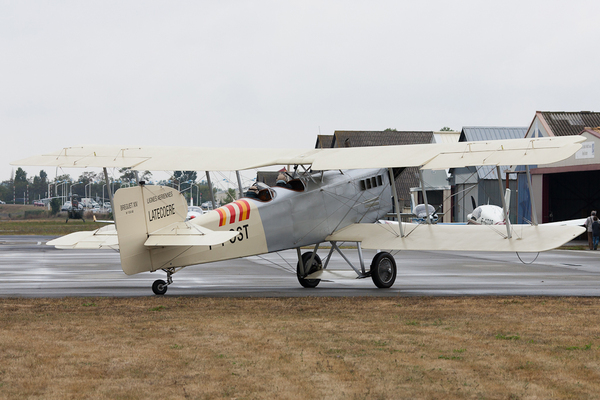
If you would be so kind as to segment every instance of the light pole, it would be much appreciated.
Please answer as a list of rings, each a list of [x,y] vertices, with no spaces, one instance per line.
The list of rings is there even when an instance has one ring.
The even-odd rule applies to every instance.
[[[181,191],[182,195],[185,191],[190,190],[190,195],[193,200],[193,187],[196,186],[198,192],[198,189],[197,185],[195,185],[194,181],[190,180],[187,181],[183,183],[188,183],[190,186],[187,188]],[[189,205],[193,205],[193,202],[192,204]]]
[[[90,195],[88,196],[87,190],[88,186],[90,186],[93,182],[90,181],[89,183],[84,186],[84,197],[86,198],[90,197],[91,199],[91,188],[90,191]]]
[[[72,197],[73,191],[74,190],[72,190],[74,186],[78,184],[82,184],[82,182],[78,182],[71,184],[69,194],[70,197]]]

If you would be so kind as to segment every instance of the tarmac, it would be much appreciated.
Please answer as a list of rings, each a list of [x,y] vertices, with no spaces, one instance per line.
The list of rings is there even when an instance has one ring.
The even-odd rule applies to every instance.
[[[538,254],[523,254],[491,252],[471,252],[405,251],[393,253],[398,267],[396,283],[391,289],[377,289],[370,278],[322,281],[316,289],[302,289],[297,280],[295,271],[297,259],[295,250],[206,264],[190,266],[173,275],[173,284],[169,286],[166,296],[212,296],[259,297],[333,296],[536,296],[600,296],[600,251],[560,249]],[[0,236],[0,271],[2,275],[0,297],[60,297],[71,296],[88,297],[103,296],[110,297],[153,296],[151,285],[155,279],[166,279],[163,271],[126,276],[121,270],[118,252],[108,250],[59,250],[44,244],[53,237],[39,236]],[[339,254],[333,256],[328,269],[352,271]],[[349,249],[344,252],[355,265],[359,265],[357,250]],[[375,255],[375,251],[364,251],[366,269]],[[587,247],[587,242],[573,241],[567,247]],[[319,254],[323,260],[328,250],[320,250]]]

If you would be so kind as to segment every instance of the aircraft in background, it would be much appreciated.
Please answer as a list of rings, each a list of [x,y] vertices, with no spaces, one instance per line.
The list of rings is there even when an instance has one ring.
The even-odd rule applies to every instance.
[[[32,165],[70,167],[102,167],[107,181],[107,167],[125,167],[135,170],[189,170],[204,171],[241,170],[277,165],[294,165],[294,171],[285,187],[263,187],[234,202],[187,220],[188,207],[182,194],[170,187],[147,185],[141,180],[138,186],[119,189],[112,199],[115,223],[90,232],[77,232],[47,242],[59,248],[88,249],[108,248],[119,249],[122,269],[127,275],[163,270],[168,278],[154,281],[152,288],[155,294],[162,295],[173,281],[171,276],[187,266],[296,248],[298,256],[296,271],[299,284],[312,289],[323,280],[349,276],[326,268],[334,251],[341,254],[353,270],[352,278],[371,278],[378,288],[389,288],[396,282],[397,266],[390,250],[430,250],[538,252],[555,248],[579,235],[584,229],[580,227],[534,225],[470,226],[431,224],[381,224],[376,222],[394,208],[400,221],[398,200],[391,195],[396,192],[394,176],[403,168],[416,166],[422,169],[442,169],[472,165],[504,165],[552,163],[567,158],[579,149],[584,137],[562,137],[503,140],[487,142],[303,150],[285,149],[215,149],[211,148],[92,146],[70,147],[48,154],[14,162],[13,165]],[[351,263],[338,246],[339,242],[355,242],[360,264]],[[386,249],[376,254],[369,267],[365,266],[362,249]],[[331,247],[324,261],[316,254],[322,242],[329,242]],[[312,246],[312,251],[302,253],[301,247]]]
[[[467,224],[484,225],[505,225],[508,215],[508,211],[510,207],[510,189],[506,189],[505,194],[505,200],[507,212],[506,215],[503,208],[495,205],[489,205],[491,204],[477,206],[472,195],[471,199],[474,211],[467,215]]]

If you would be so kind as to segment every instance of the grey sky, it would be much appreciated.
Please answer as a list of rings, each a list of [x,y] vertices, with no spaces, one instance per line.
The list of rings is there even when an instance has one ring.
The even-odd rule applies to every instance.
[[[600,2],[596,1],[307,1],[120,1],[0,1],[0,181],[10,178],[10,161],[72,145],[92,143],[237,147],[313,147],[318,133],[332,134],[334,130],[437,130],[444,126],[528,126],[537,111],[598,111],[600,16]],[[29,175],[37,174],[41,168],[27,168]],[[56,171],[47,171],[52,179]]]

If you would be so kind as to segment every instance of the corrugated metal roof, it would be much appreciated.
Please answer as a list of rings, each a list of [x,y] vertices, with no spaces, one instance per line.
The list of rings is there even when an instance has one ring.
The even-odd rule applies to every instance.
[[[527,127],[464,127],[459,141],[483,141],[509,139],[513,139],[524,138],[527,132]],[[479,179],[490,179],[497,180],[498,176],[495,167],[487,166],[482,166],[477,168],[478,175]],[[511,166],[500,166],[501,172],[504,176],[504,172]],[[510,179],[516,179],[516,174],[510,175]]]
[[[331,148],[334,136],[332,135],[318,135],[317,137],[317,141],[315,147],[316,148]]]
[[[377,146],[396,145],[419,144],[433,143],[433,131],[335,131],[332,147],[360,147]]]
[[[527,127],[464,127],[461,133],[460,141],[476,141],[497,140],[510,139],[525,138]]]
[[[600,127],[600,112],[591,112],[583,111],[581,112],[541,112],[542,116],[555,136],[559,136],[578,135],[587,127],[593,128]]]

